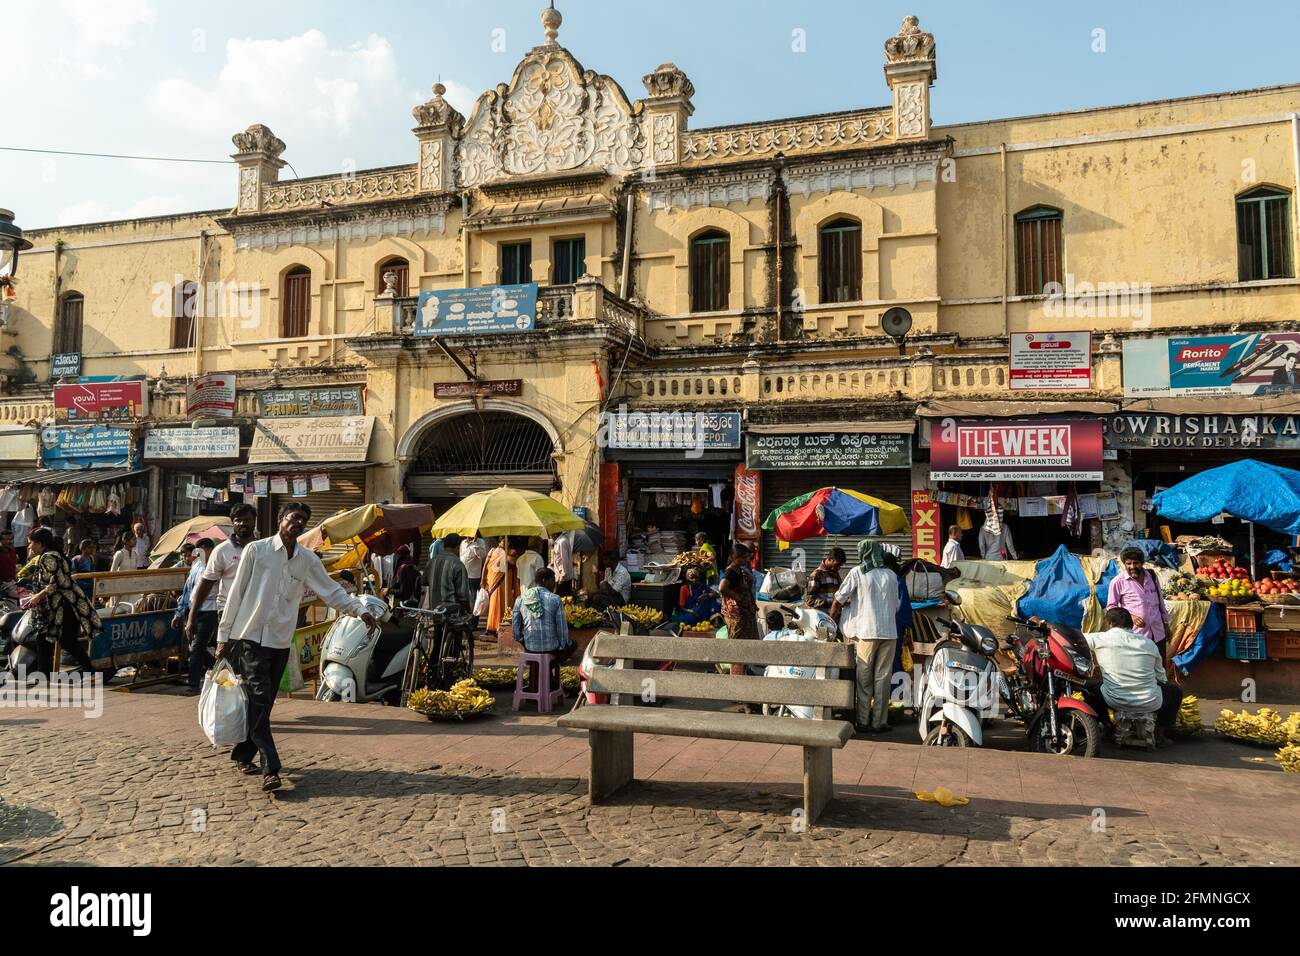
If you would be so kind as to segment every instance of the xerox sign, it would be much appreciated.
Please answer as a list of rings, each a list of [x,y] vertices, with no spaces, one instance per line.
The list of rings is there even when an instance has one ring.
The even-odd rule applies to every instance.
[[[978,420],[944,419],[934,425],[931,442],[931,479],[991,481],[1000,480],[1043,481],[1058,479],[1097,481],[1102,480],[1102,423],[1098,420]]]

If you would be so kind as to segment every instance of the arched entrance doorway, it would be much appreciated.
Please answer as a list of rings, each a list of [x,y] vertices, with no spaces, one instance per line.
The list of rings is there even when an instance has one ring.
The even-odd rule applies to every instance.
[[[407,500],[431,504],[436,512],[445,510],[467,495],[505,485],[545,494],[560,487],[554,456],[556,449],[552,435],[537,421],[517,413],[495,409],[471,410],[433,422],[415,441],[406,478]]]

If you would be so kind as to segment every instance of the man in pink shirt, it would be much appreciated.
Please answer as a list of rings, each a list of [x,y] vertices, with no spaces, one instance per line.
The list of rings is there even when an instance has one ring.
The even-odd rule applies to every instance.
[[[1123,608],[1133,616],[1133,632],[1149,637],[1157,644],[1163,659],[1167,660],[1167,647],[1168,621],[1164,601],[1156,575],[1144,568],[1144,555],[1138,548],[1127,548],[1121,554],[1120,558],[1123,568],[1112,581],[1108,589],[1107,608]]]

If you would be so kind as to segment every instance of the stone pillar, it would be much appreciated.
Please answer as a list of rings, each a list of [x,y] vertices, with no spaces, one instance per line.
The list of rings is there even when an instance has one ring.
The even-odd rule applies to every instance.
[[[286,144],[275,136],[266,125],[256,124],[249,127],[245,132],[234,135],[232,141],[237,151],[232,157],[238,165],[238,195],[236,209],[237,214],[257,214],[262,212],[262,187],[277,182],[279,173],[286,163],[279,158],[286,148]]]
[[[648,169],[679,164],[683,159],[683,142],[689,119],[695,110],[691,101],[695,91],[693,85],[684,72],[671,63],[666,63],[644,77],[643,82],[649,95],[642,103],[647,119],[646,131],[648,147],[644,162]]]
[[[575,285],[573,312],[572,318],[577,321],[588,322],[597,322],[602,318],[605,287],[599,278],[585,272],[577,281]]]
[[[894,137],[896,141],[925,140],[929,138],[931,125],[929,88],[937,77],[934,36],[920,29],[918,18],[909,15],[903,22],[900,32],[885,42],[886,63],[884,67],[885,76],[893,94],[893,125]]]
[[[746,405],[762,402],[762,367],[758,361],[751,357],[744,362],[741,367],[741,398]]]
[[[443,192],[455,189],[455,144],[465,120],[444,98],[446,87],[438,82],[432,89],[433,95],[430,100],[415,107],[412,113],[418,124],[414,130],[419,146],[418,163],[418,188],[420,192]]]

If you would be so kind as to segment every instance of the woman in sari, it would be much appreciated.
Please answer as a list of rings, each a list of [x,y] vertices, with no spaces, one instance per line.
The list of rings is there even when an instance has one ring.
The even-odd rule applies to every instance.
[[[502,620],[508,621],[518,589],[515,565],[517,554],[511,549],[509,539],[503,536],[485,559],[483,586],[489,593],[489,603],[486,630],[488,636],[497,637]]]
[[[715,550],[709,541],[707,534],[703,532],[698,532],[695,537],[696,550],[707,559],[709,563],[703,576],[706,583],[715,581],[718,577],[717,556]]]
[[[719,613],[720,602],[715,591],[704,581],[704,577],[698,568],[689,568],[686,572],[686,583],[682,586],[679,596],[679,606],[674,615],[674,619],[680,624],[693,625],[710,619]]]
[[[54,642],[75,659],[81,671],[93,673],[92,661],[81,642],[90,640],[102,630],[102,623],[82,591],[73,581],[71,568],[67,560],[58,549],[54,533],[45,527],[34,531],[30,537],[28,547],[31,558],[19,572],[19,578],[24,579],[32,594],[29,604],[39,636],[36,647],[39,658],[38,668],[45,674],[52,673],[55,665]]]

